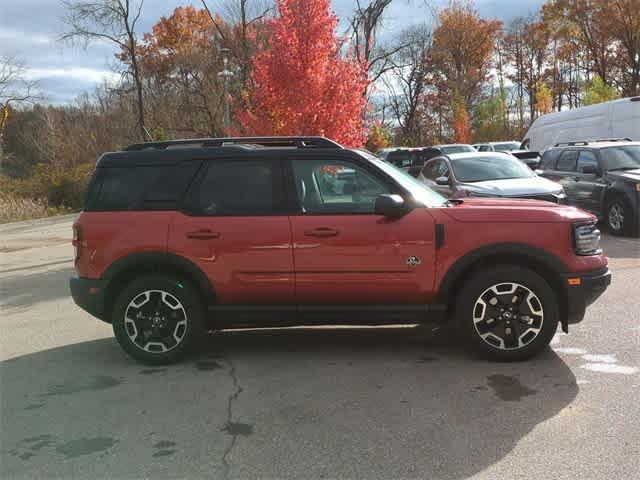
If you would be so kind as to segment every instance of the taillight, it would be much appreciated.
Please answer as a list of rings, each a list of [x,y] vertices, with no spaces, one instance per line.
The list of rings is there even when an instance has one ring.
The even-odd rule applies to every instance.
[[[81,255],[82,251],[82,246],[81,229],[79,225],[73,225],[73,238],[72,243],[74,247],[74,262],[78,261]]]

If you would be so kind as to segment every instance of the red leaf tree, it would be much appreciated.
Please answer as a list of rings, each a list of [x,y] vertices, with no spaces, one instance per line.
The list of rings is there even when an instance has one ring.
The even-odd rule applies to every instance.
[[[241,132],[250,135],[324,135],[348,146],[362,146],[366,140],[366,132],[363,119],[367,104],[366,99],[362,94],[368,81],[365,66],[350,55],[342,57],[335,33],[338,18],[330,11],[329,0],[277,0],[278,16],[271,21],[271,33],[267,44],[254,56],[252,79],[236,113]]]

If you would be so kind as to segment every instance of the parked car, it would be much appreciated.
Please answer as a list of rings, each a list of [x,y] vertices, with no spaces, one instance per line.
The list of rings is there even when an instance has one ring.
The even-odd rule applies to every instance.
[[[507,152],[517,158],[533,170],[536,170],[539,166],[541,157],[540,153],[536,151],[524,150],[514,150]]]
[[[640,141],[640,97],[625,98],[569,110],[551,113],[538,117],[532,124],[524,138],[521,148],[543,152],[557,143],[581,141],[585,139],[611,138],[616,137],[621,138],[628,137],[635,141]]]
[[[613,139],[609,141],[589,141],[558,144],[545,152],[542,158],[539,172],[542,176],[558,182],[564,186],[569,203],[592,213],[605,222],[611,232],[616,235],[638,235],[640,227],[640,142],[632,142],[625,139]]]
[[[424,164],[426,156],[423,149],[419,148],[407,148],[393,151],[388,153],[386,157],[386,161],[394,165],[414,177],[417,177]]]
[[[122,151],[106,153],[99,158],[88,189],[85,207],[74,223],[75,271],[69,285],[76,304],[111,325],[122,348],[139,361],[154,364],[173,362],[190,352],[211,329],[347,323],[366,324],[452,322],[475,348],[494,359],[515,360],[531,357],[547,346],[560,323],[564,330],[583,319],[586,307],[604,292],[611,280],[594,216],[576,208],[535,201],[475,198],[452,202],[394,167],[367,152],[346,149],[320,136],[181,140],[133,145]]]
[[[521,142],[511,141],[504,141],[500,142],[491,142],[472,145],[476,150],[482,152],[490,152],[494,151],[503,152],[509,152],[513,150],[520,150]]]
[[[418,178],[422,182],[432,189],[448,198],[483,197],[495,197],[522,198],[542,200],[560,204],[565,203],[566,199],[562,186],[557,183],[538,176],[529,168],[511,155],[500,152],[478,152],[454,154],[435,158],[426,163]]]
[[[388,154],[391,152],[399,150],[406,149],[406,147],[387,147],[377,151],[375,155],[382,159],[382,160],[386,160]]]

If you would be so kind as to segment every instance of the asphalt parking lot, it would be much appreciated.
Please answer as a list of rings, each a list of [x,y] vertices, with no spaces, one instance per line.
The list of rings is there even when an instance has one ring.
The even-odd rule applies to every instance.
[[[68,295],[67,280],[72,271],[70,237],[71,216],[0,226],[0,478],[355,478],[501,479],[510,478],[542,478],[567,479],[638,478],[640,463],[640,239],[604,238],[614,277],[610,289],[589,310],[584,322],[555,337],[550,349],[534,360],[514,365],[481,361],[438,332],[427,333],[410,328],[358,329],[296,329],[275,331],[222,333],[212,336],[203,355],[172,367],[149,368],[128,359],[115,342],[110,328],[74,306]]]

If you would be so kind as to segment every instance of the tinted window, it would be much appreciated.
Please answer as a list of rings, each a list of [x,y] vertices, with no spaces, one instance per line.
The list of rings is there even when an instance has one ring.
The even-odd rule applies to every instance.
[[[397,151],[396,152],[392,152],[387,156],[386,160],[400,168],[406,168],[411,166],[414,155],[411,151]]]
[[[528,178],[534,175],[532,171],[525,165],[515,158],[505,154],[498,156],[471,157],[452,159],[451,163],[455,177],[460,181],[465,182],[474,182],[492,180],[519,178]]]
[[[516,142],[506,142],[504,143],[494,144],[493,146],[495,151],[507,151],[518,150],[520,146],[520,144]]]
[[[556,170],[561,171],[575,171],[576,167],[576,160],[578,155],[578,151],[564,151],[560,156],[557,162]]]
[[[359,213],[373,213],[376,196],[387,193],[392,193],[390,189],[383,181],[361,167],[350,162],[339,160],[294,160],[292,163],[297,192],[302,211],[309,214],[318,213],[322,214]]]
[[[600,152],[606,170],[617,170],[636,169],[640,168],[640,145],[628,145],[624,146],[603,148]]]
[[[206,172],[190,196],[190,204],[196,212],[206,215],[236,216],[253,215],[262,215],[274,213],[277,208],[279,193],[281,189],[279,175],[274,173],[276,166],[275,161],[259,160],[252,161],[244,160],[226,161],[215,160],[210,162]]]
[[[119,210],[169,210],[178,208],[178,204],[201,162],[194,161],[171,165],[127,167],[114,167],[98,168],[89,190],[86,210],[114,211]]]
[[[478,151],[484,152],[489,151],[490,151],[490,147],[487,145],[481,145],[478,147]]]
[[[559,150],[547,150],[543,155],[540,168],[550,170],[555,170],[556,166],[556,161],[561,151]]]
[[[594,152],[587,150],[581,150],[579,154],[577,161],[577,171],[582,172],[585,166],[590,166],[598,168],[598,163],[597,158]]]

